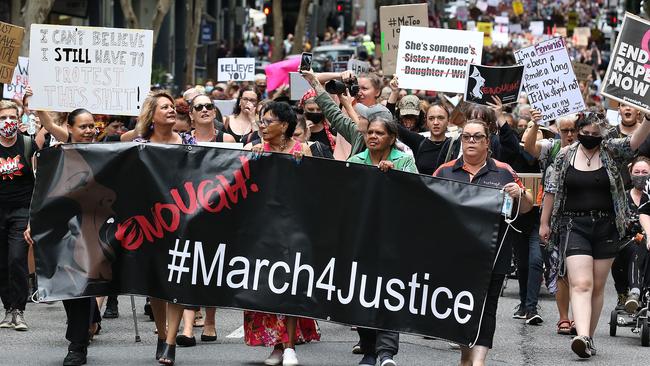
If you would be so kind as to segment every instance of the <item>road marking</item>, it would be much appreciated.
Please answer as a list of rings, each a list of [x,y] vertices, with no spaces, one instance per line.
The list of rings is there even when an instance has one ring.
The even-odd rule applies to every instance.
[[[237,338],[235,339],[243,338],[244,336],[244,328],[245,327],[241,326],[240,327],[233,331],[233,332],[226,336],[226,338]]]

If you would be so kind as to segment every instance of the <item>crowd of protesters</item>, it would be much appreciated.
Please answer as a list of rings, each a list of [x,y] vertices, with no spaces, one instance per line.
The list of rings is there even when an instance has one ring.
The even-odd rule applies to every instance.
[[[34,291],[33,269],[28,266],[32,241],[28,224],[30,199],[34,188],[35,151],[65,143],[112,143],[127,142],[171,144],[234,143],[256,155],[268,152],[291,154],[298,161],[306,155],[374,166],[385,173],[391,169],[501,188],[515,203],[514,221],[502,219],[498,238],[503,247],[496,258],[476,346],[460,348],[460,365],[483,365],[497,328],[496,315],[501,288],[516,262],[520,303],[512,316],[534,326],[545,322],[538,310],[538,298],[543,281],[555,297],[558,313],[543,315],[557,321],[554,333],[573,336],[570,349],[582,359],[597,355],[593,338],[604,303],[605,283],[611,271],[618,295],[616,309],[633,315],[643,305],[650,275],[646,275],[649,246],[645,233],[650,228],[649,181],[650,173],[650,116],[624,104],[618,107],[620,125],[605,118],[603,98],[586,84],[582,86],[588,110],[552,121],[546,127],[538,124],[543,116],[529,104],[524,92],[515,104],[504,105],[497,98],[487,106],[468,103],[440,92],[400,89],[398,78],[383,75],[377,70],[364,74],[300,71],[312,89],[298,101],[291,101],[285,88],[268,91],[265,74],[256,75],[254,82],[216,83],[209,79],[201,85],[187,85],[180,96],[153,87],[137,118],[98,115],[81,108],[65,114],[30,110],[31,89],[22,100],[0,102],[0,296],[6,312],[0,327],[22,331],[29,330],[24,307]],[[194,326],[202,326],[201,342],[216,342],[215,308],[186,307],[153,298],[147,304],[147,313],[155,320],[158,340],[154,360],[171,366],[176,360],[176,346],[195,347]],[[287,315],[244,312],[245,344],[272,348],[265,365],[298,365],[297,344],[321,340],[316,321]],[[85,365],[90,339],[101,330],[101,321],[119,316],[117,297],[63,301],[67,317],[66,338],[70,343],[63,365]],[[363,355],[358,365],[396,366],[400,333],[359,328],[359,340],[352,353]],[[568,48],[573,59],[594,65],[593,84],[602,78],[603,60],[594,42],[587,48]],[[257,31],[237,52],[263,58],[271,52],[269,38]],[[514,40],[511,46],[487,53],[488,64],[512,64],[511,47],[535,40]],[[349,87],[333,95],[323,86],[332,80],[358,84],[358,93],[351,95]],[[574,2],[579,24],[590,20],[595,8],[587,1]],[[369,36],[361,37],[362,56],[374,66],[379,66]],[[563,8],[539,7],[539,18],[558,18]],[[517,173],[540,173],[536,186],[525,186]],[[341,33],[331,29],[326,32],[323,44],[341,42]],[[223,115],[216,101],[235,101],[232,114]],[[33,119],[37,125],[35,134],[27,134],[28,122]],[[289,53],[292,40],[288,37],[283,52]],[[520,22],[530,21],[524,13]],[[520,230],[507,230],[512,224]]]

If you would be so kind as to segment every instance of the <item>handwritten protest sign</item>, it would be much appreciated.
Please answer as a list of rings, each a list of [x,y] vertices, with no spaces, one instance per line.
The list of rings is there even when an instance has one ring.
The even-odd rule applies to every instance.
[[[368,62],[359,60],[357,59],[350,59],[347,64],[347,70],[349,70],[353,72],[356,76],[369,72],[370,68],[370,64]]]
[[[650,113],[650,52],[648,48],[650,37],[650,22],[626,12],[620,33],[617,39],[601,89],[602,94],[619,102],[634,106],[641,109],[646,113]]]
[[[3,99],[15,99],[22,100],[25,92],[26,87],[29,85],[28,78],[29,72],[28,74],[29,60],[27,57],[19,57],[18,62],[14,71],[12,79],[10,83],[5,83],[3,90]]]
[[[592,66],[574,61],[572,64],[573,69],[577,79],[580,82],[588,80],[592,73]]]
[[[0,22],[0,83],[10,83],[12,80],[13,73],[18,61],[20,49],[24,35],[24,28],[12,25],[7,23]]]
[[[34,93],[30,105],[34,109],[68,112],[78,108],[85,108],[96,114],[126,115],[135,116],[139,114],[151,84],[151,73],[153,34],[151,30],[143,30],[32,24],[30,36],[30,82]]]
[[[479,32],[432,28],[402,27],[397,62],[397,72],[400,82],[400,87],[407,89],[416,89],[463,93],[465,89],[465,80],[467,73],[467,68],[470,63],[480,64],[482,52],[483,35]]]
[[[483,46],[488,47],[492,45],[492,37],[493,23],[489,22],[477,22],[476,27],[477,31],[479,32],[483,32]]]
[[[588,46],[588,42],[591,35],[591,31],[590,28],[586,27],[576,27],[573,34],[574,42],[576,46]]]
[[[586,108],[564,42],[563,38],[554,38],[514,52],[516,61],[525,67],[524,74],[524,86],[532,106],[542,112],[543,118],[542,123],[546,123],[562,116],[582,111]]]
[[[522,86],[523,66],[519,65],[515,66],[497,67],[476,65],[470,64],[469,68],[464,100],[475,103],[486,105],[488,103],[495,103],[491,96],[498,96],[504,105],[516,102]]]
[[[416,4],[389,6],[380,6],[381,51],[382,55],[382,68],[384,75],[391,75],[395,74],[400,34],[400,28],[403,26],[420,27],[428,27],[428,7],[426,3],[423,4]]]
[[[254,81],[255,71],[255,58],[218,58],[218,81]]]

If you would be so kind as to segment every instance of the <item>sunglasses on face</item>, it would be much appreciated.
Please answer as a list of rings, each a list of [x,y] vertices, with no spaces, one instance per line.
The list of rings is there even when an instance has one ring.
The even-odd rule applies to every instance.
[[[570,134],[575,134],[576,130],[577,129],[561,129],[560,132],[567,134],[572,133]]]
[[[469,142],[472,140],[478,143],[483,141],[486,137],[486,135],[484,134],[461,134],[461,138],[463,142]]]
[[[209,111],[214,109],[214,105],[211,103],[206,103],[204,104],[198,104],[193,106],[194,110],[198,112],[204,109],[204,108]]]

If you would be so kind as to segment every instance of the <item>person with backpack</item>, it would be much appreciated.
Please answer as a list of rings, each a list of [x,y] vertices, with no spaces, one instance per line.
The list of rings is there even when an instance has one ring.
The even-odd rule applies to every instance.
[[[0,105],[0,177],[0,244],[0,295],[5,311],[4,319],[0,323],[0,328],[9,328],[19,331],[27,331],[28,327],[24,315],[28,292],[28,246],[23,237],[23,233],[27,227],[29,216],[29,207],[34,186],[35,179],[33,171],[32,157],[37,148],[36,144],[30,137],[18,133],[19,122],[18,107],[13,101],[1,100]]]
[[[539,161],[541,172],[542,170],[542,182],[544,182],[547,171],[551,169],[556,156],[561,149],[572,144],[576,140],[577,136],[576,125],[577,115],[570,115],[559,118],[556,122],[558,126],[560,135],[560,139],[543,139],[538,141],[536,138],[539,127],[538,123],[531,122],[529,130],[524,141],[524,150],[530,154]],[[575,330],[573,323],[569,318],[569,290],[566,278],[557,276],[557,267],[551,266],[549,282],[549,290],[555,295],[556,303],[559,314],[559,320],[557,323],[557,334],[569,335],[576,331]],[[536,280],[541,281],[541,272],[538,277],[533,273],[529,273],[529,279],[528,284],[532,284]],[[556,247],[553,252],[549,253],[549,259],[559,258],[559,253]],[[514,317],[521,316],[525,317],[526,313],[522,315],[515,313]],[[536,201],[541,201],[541,197],[537,197]],[[525,313],[528,309],[520,309]],[[531,306],[536,305],[531,302]],[[539,294],[539,285],[537,289]]]

